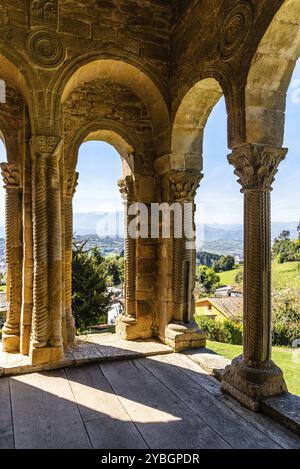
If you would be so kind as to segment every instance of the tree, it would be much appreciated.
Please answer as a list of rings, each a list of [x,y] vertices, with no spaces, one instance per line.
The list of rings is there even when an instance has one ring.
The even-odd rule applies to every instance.
[[[105,259],[105,263],[107,274],[110,280],[111,286],[117,286],[123,283],[124,281],[124,257],[116,256],[110,256]]]
[[[298,237],[299,241],[300,239],[300,221],[297,227]]]
[[[215,272],[222,272],[229,271],[233,269],[235,264],[235,260],[233,256],[229,255],[227,256],[223,256],[218,260],[217,260],[213,263],[212,267]]]
[[[0,286],[6,285],[6,277],[5,273],[0,272]]]
[[[286,241],[290,240],[290,231],[288,230],[284,230],[277,236],[279,237],[275,238],[275,243],[278,239],[278,241]]]
[[[73,285],[72,306],[75,319],[76,327],[81,330],[85,330],[89,327],[98,324],[104,320],[106,320],[106,316],[111,305],[111,295],[108,291],[107,280],[107,274],[105,262],[98,248],[94,248],[90,251],[85,251],[84,248],[86,243],[82,243],[74,241],[73,248],[73,270],[72,279]]]
[[[196,273],[196,280],[200,285],[202,289],[205,294],[212,294],[220,283],[220,278],[213,269],[210,268],[206,266],[198,266]]]

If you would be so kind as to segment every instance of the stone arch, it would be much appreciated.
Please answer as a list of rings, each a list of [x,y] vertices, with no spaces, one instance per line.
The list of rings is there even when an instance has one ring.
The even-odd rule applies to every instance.
[[[106,142],[114,147],[121,157],[124,173],[129,172],[134,173],[135,169],[135,153],[140,154],[141,146],[138,136],[135,136],[134,141],[129,137],[123,127],[114,122],[102,119],[96,119],[96,120],[76,130],[74,134],[73,143],[71,148],[66,148],[65,153],[65,165],[75,170],[77,162],[79,149],[82,143],[94,140]]]
[[[53,90],[60,102],[55,103],[56,108],[53,112],[58,113],[58,108],[60,104],[64,104],[71,92],[81,84],[93,81],[98,78],[107,79],[129,88],[139,97],[149,111],[152,121],[156,156],[161,156],[169,151],[170,135],[170,119],[168,105],[166,96],[168,92],[162,91],[163,87],[159,86],[144,66],[124,60],[124,57],[120,58],[113,58],[105,57],[99,58],[99,54],[96,56],[89,56],[73,64],[57,82]]]
[[[204,128],[207,120],[213,108],[223,94],[221,86],[217,80],[213,78],[207,78],[199,81],[191,87],[185,95],[180,104],[175,115],[172,128],[171,157],[170,165],[172,169],[180,170],[189,169],[202,170],[202,163],[201,159]]]
[[[258,143],[279,146],[283,145],[286,99],[286,93],[298,58],[300,54],[300,5],[298,0],[286,0],[275,16],[260,43],[252,62],[248,77],[246,89],[246,141],[253,143]]]

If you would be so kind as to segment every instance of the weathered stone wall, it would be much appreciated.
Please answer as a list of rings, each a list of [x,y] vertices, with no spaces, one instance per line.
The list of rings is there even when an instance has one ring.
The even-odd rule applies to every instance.
[[[185,13],[181,17],[174,30],[173,39],[171,74],[172,104],[172,113],[174,118],[181,101],[189,89],[200,80],[210,77],[217,79],[221,85],[226,96],[229,116],[229,137],[232,145],[245,140],[244,97],[244,90],[253,55],[272,18],[280,6],[284,3],[283,0],[276,0],[271,2],[267,0],[204,0],[191,2]]]

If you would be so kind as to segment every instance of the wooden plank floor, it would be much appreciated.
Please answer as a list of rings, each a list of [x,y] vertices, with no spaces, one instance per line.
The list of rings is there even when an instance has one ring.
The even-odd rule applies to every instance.
[[[179,354],[166,355],[116,362],[110,362],[48,372],[42,372],[0,379],[0,448],[94,448],[121,449],[134,448],[179,449],[282,448],[300,448],[300,438],[261,414],[252,413],[221,392],[219,383],[186,356]]]

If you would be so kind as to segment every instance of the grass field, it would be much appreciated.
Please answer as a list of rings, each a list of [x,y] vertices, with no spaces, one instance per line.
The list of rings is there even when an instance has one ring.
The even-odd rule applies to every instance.
[[[0,292],[2,292],[6,291],[6,286],[0,286]]]
[[[300,349],[292,349],[281,347],[273,347],[272,352],[272,359],[283,371],[284,375],[289,391],[293,394],[300,396],[300,375],[299,371],[300,365]],[[207,341],[207,348],[208,348],[229,359],[233,359],[234,358],[242,353],[242,346],[220,343],[219,342]]]
[[[274,262],[272,265],[272,288],[278,290],[288,288],[300,288],[300,262],[292,262],[288,263],[280,264]],[[230,271],[218,274],[220,277],[220,285],[236,285],[235,278],[238,272],[240,272],[244,269],[241,266]]]

